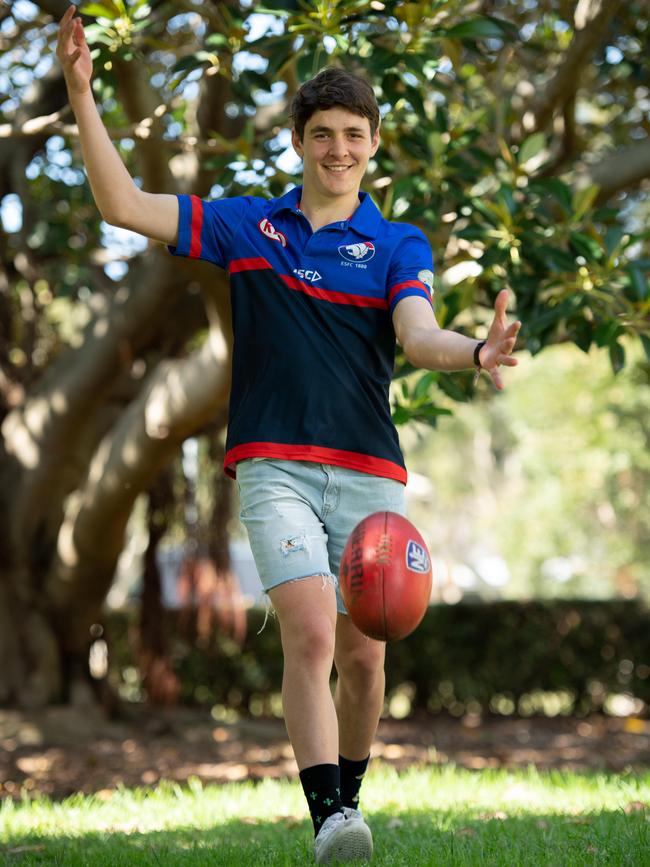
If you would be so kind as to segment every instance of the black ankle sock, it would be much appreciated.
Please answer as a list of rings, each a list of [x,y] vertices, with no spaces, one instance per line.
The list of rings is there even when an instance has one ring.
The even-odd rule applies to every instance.
[[[359,793],[362,781],[367,768],[370,756],[362,760],[349,760],[339,755],[339,760],[341,787],[341,801],[343,806],[358,809],[359,799]]]
[[[314,828],[315,835],[317,835],[324,821],[331,815],[342,810],[340,783],[340,770],[338,765],[330,764],[320,764],[302,770],[299,775],[308,804]]]

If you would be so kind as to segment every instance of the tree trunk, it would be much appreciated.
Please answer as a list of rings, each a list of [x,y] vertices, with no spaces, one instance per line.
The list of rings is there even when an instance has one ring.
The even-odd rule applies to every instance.
[[[17,313],[14,290],[19,277],[26,283],[25,298],[35,298],[35,283],[41,278],[52,287],[52,277],[27,241],[42,216],[25,180],[25,167],[50,134],[42,123],[33,131],[35,117],[54,123],[71,118],[61,70],[57,64],[22,97],[19,107],[6,117],[20,137],[0,135],[0,193],[17,192],[23,205],[22,227],[7,246],[0,245],[4,270],[0,288],[0,703],[34,706],[71,696],[70,682],[87,678],[91,626],[98,620],[123,544],[125,529],[135,498],[148,488],[178,450],[183,438],[204,427],[224,406],[228,395],[228,335],[222,334],[221,325],[229,317],[224,275],[202,263],[173,259],[158,245],[151,244],[146,254],[131,262],[128,277],[112,295],[103,283],[95,286],[87,304],[88,322],[76,345],[61,349],[47,348],[53,357],[39,382],[37,365],[25,364],[26,373],[14,383],[11,353]],[[158,99],[139,57],[126,63],[115,57],[114,71],[120,102],[132,124],[149,119],[163,127],[156,114]],[[196,191],[198,165],[184,177],[170,171],[167,149],[137,140],[138,173],[152,192]],[[23,354],[30,360],[38,327],[33,317],[20,323],[26,338]],[[67,7],[65,0],[41,0],[38,5],[59,20]],[[190,354],[186,343],[206,328],[206,306],[210,318],[208,339]],[[100,268],[85,262],[85,281]]]
[[[39,596],[29,590],[29,576],[17,569],[4,570],[0,575],[0,706],[12,704],[27,708],[40,706],[53,699],[62,695],[63,687],[62,663],[57,636],[42,607]],[[16,592],[18,587],[22,588],[21,592]]]
[[[176,704],[180,690],[180,682],[172,669],[169,656],[165,618],[166,614],[163,604],[160,571],[158,567],[157,554],[159,544],[167,529],[167,513],[173,503],[172,476],[167,468],[161,474],[149,491],[148,518],[149,539],[144,559],[143,587],[141,597],[139,631],[139,664],[143,684],[149,703],[161,706],[168,706]]]
[[[228,348],[213,313],[211,327],[204,344],[185,359],[162,361],[144,382],[134,401],[108,426],[99,445],[95,449],[85,475],[77,468],[72,482],[65,480],[65,461],[74,461],[80,433],[69,428],[68,438],[51,434],[65,420],[57,418],[57,392],[50,404],[32,399],[40,413],[34,418],[27,409],[17,421],[11,415],[4,421],[5,450],[0,456],[0,550],[0,702],[34,706],[66,697],[67,677],[82,678],[86,669],[91,626],[100,619],[102,605],[111,583],[116,562],[123,546],[125,527],[136,497],[151,485],[162,468],[176,454],[183,439],[203,427],[224,407],[228,392]],[[86,417],[97,426],[93,401],[78,416],[80,426]],[[29,473],[40,474],[37,497],[29,483]],[[25,508],[25,498],[31,497],[30,509]],[[53,473],[49,484],[43,473]],[[83,449],[82,468],[87,458]]]

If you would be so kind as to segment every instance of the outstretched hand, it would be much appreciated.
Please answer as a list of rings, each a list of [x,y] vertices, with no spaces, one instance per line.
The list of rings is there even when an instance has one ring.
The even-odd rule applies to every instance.
[[[73,16],[77,8],[71,4],[60,21],[56,53],[62,67],[67,87],[70,94],[80,94],[89,90],[92,73],[92,60],[85,36],[81,18]]]
[[[522,324],[519,320],[507,325],[506,310],[509,294],[506,288],[499,292],[495,302],[495,315],[488,334],[486,342],[479,352],[479,359],[481,367],[489,374],[496,388],[501,390],[505,387],[499,370],[500,364],[511,367],[518,365],[518,360],[511,355],[515,345],[517,335]]]

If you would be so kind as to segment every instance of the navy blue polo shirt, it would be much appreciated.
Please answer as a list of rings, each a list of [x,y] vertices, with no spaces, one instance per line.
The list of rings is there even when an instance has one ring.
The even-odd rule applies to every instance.
[[[422,232],[414,226],[386,221],[368,195],[360,192],[360,204],[350,219],[333,223],[314,231],[299,207],[302,189],[297,187],[278,199],[238,197],[206,202],[195,196],[179,195],[178,246],[169,248],[172,254],[206,260],[230,273],[234,340],[232,380],[225,462],[226,472],[234,477],[237,461],[255,457],[302,460],[337,465],[406,482],[406,472],[389,406],[389,387],[394,367],[395,337],[391,315],[397,304],[406,296],[422,296],[431,302],[432,258],[430,246]]]

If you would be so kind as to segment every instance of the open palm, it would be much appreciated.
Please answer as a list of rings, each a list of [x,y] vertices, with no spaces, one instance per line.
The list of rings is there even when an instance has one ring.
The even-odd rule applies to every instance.
[[[70,6],[60,21],[56,53],[61,64],[69,92],[74,93],[83,93],[89,89],[92,72],[92,61],[86,40],[81,18],[74,18],[75,6]]]
[[[515,345],[517,336],[522,322],[516,321],[508,325],[506,317],[506,309],[509,295],[508,290],[504,289],[498,295],[495,302],[495,315],[489,330],[487,339],[479,354],[480,367],[488,372],[497,389],[502,390],[504,386],[498,366],[515,366],[519,363],[511,354]]]

